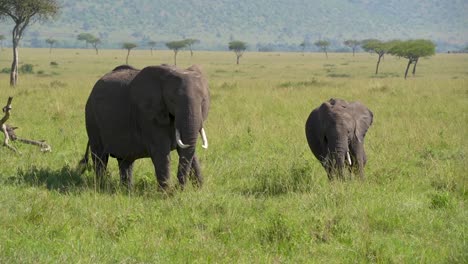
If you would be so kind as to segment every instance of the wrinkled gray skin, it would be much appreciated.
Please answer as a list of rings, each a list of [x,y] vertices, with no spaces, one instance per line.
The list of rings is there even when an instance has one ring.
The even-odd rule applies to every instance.
[[[325,169],[330,180],[337,176],[342,179],[345,166],[352,171],[359,174],[360,178],[364,180],[364,167],[367,161],[364,146],[364,139],[367,131],[373,121],[373,113],[365,106],[358,102],[348,102],[344,100],[332,98],[311,112],[305,126],[306,135],[309,146],[315,156],[321,163]],[[349,151],[352,166],[350,166],[345,154]]]
[[[177,177],[182,187],[186,182],[186,177],[189,173],[196,178],[199,186],[203,181],[198,160],[195,154],[195,148],[199,134],[208,115],[210,100],[208,84],[199,67],[195,65],[185,70],[165,65],[157,66],[151,66],[138,70],[126,65],[122,65],[102,77],[95,85],[86,104],[86,127],[95,170],[100,182],[106,169],[109,155],[117,158],[119,167],[122,184],[132,187],[132,169],[134,161],[141,158],[150,157],[154,165],[159,187],[166,188],[170,174],[170,151],[176,149],[179,155],[179,163]],[[190,147],[182,149],[176,144],[175,135],[175,128],[179,130],[182,142]]]

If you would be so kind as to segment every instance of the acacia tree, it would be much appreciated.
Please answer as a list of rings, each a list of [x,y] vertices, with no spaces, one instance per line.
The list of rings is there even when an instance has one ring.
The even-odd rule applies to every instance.
[[[156,42],[151,40],[151,41],[148,42],[149,47],[150,45],[151,55],[153,55],[153,50],[155,46],[157,43]]]
[[[234,41],[229,42],[228,48],[236,54],[236,64],[239,64],[239,60],[242,56],[244,52],[247,48],[247,44],[245,42],[241,41],[234,40]]]
[[[98,53],[98,46],[102,43],[100,39],[101,38],[98,38],[93,36],[93,38],[89,39],[89,43],[92,45],[96,52],[96,56]]]
[[[93,35],[89,33],[81,33],[77,36],[77,40],[82,41],[84,41],[86,46],[86,48],[88,48],[88,44],[90,44],[92,40],[96,39],[97,38]]]
[[[307,49],[308,43],[305,41],[304,41],[298,46],[300,46],[302,53],[303,57],[304,55],[306,47]]]
[[[47,38],[49,39],[46,39],[46,43],[49,45],[50,49],[49,48],[49,53],[51,53],[53,47],[57,42],[57,40],[51,38]]]
[[[193,56],[193,51],[192,46],[198,43],[199,43],[201,42],[197,39],[187,39],[183,40],[186,42],[186,47],[188,47],[190,51],[191,55],[192,58]]]
[[[3,35],[4,34],[0,35],[0,47],[2,51],[3,49],[3,41],[5,40],[5,36]]]
[[[352,49],[353,55],[354,56],[355,56],[355,52],[357,48],[358,48],[361,43],[360,41],[356,40],[346,40],[342,43],[346,46],[347,46]]]
[[[0,18],[9,17],[13,20],[14,24],[12,32],[13,59],[10,76],[10,84],[12,87],[16,86],[18,79],[18,63],[19,59],[18,48],[20,41],[27,26],[37,20],[45,20],[58,14],[59,8],[58,0],[0,0]]]
[[[138,46],[134,43],[126,42],[122,44],[122,48],[127,49],[128,53],[127,51],[126,62],[127,66],[128,64],[128,59],[130,52],[133,48],[137,47]]]
[[[397,43],[399,41],[395,41],[383,42],[379,40],[375,39],[368,39],[362,41],[362,46],[361,46],[365,51],[370,52],[375,52],[378,56],[378,58],[376,66],[375,74],[378,74],[379,65],[381,61],[381,60],[391,47]]]
[[[327,50],[330,45],[330,42],[326,40],[321,40],[317,41],[313,44],[316,46],[325,53],[327,59],[328,57]]]
[[[187,42],[185,40],[181,40],[179,41],[173,41],[165,43],[168,48],[174,51],[174,65],[176,65],[176,60],[177,54],[179,51],[187,46]]]
[[[435,54],[435,45],[432,41],[423,39],[417,39],[415,40],[402,41],[396,43],[389,49],[388,53],[399,57],[403,57],[408,59],[408,63],[405,72],[405,80],[407,77],[408,70],[411,64],[413,64],[413,68],[412,73],[414,77],[416,70],[416,66],[418,62],[419,58],[431,56]]]

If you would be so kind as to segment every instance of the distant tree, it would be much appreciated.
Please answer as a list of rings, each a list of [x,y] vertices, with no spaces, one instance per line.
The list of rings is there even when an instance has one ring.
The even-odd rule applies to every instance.
[[[126,42],[122,44],[122,48],[127,49],[128,53],[127,51],[126,62],[127,65],[128,63],[128,59],[130,52],[133,48],[137,47],[138,46],[134,43]]]
[[[46,39],[46,43],[49,45],[50,49],[49,48],[49,53],[51,53],[53,47],[57,42],[57,40],[51,38],[47,38],[49,39]]]
[[[416,66],[418,62],[419,58],[431,56],[435,54],[435,45],[432,41],[423,39],[417,39],[415,40],[410,40],[397,42],[389,49],[388,53],[399,57],[403,57],[408,59],[408,63],[405,72],[405,79],[406,79],[409,67],[413,63],[413,68],[412,73],[414,77],[416,70]]]
[[[382,41],[375,39],[366,39],[361,42],[361,46],[365,51],[370,52],[375,52],[378,56],[378,58],[376,66],[375,74],[378,74],[379,66],[381,60],[388,51],[397,41],[382,42]]]
[[[98,46],[103,42],[99,39],[101,38],[94,37],[88,40],[91,45],[92,45],[96,52],[96,56],[98,53]]]
[[[86,48],[88,48],[88,44],[90,44],[92,40],[96,39],[97,38],[93,35],[89,33],[81,33],[77,36],[77,40],[82,41],[84,41],[86,46]]]
[[[317,41],[313,44],[316,46],[325,53],[327,59],[328,57],[327,50],[330,45],[330,42],[326,40],[321,40]]]
[[[304,41],[298,46],[300,46],[302,53],[303,56],[305,52],[305,50],[308,46],[309,45],[308,42]]]
[[[197,39],[187,39],[183,40],[186,42],[186,47],[188,47],[190,51],[191,55],[192,58],[193,56],[193,51],[192,47],[195,43],[196,44],[201,42]]]
[[[2,51],[3,49],[3,41],[5,40],[5,36],[3,35],[4,34],[0,35],[0,45]]]
[[[346,40],[342,43],[346,46],[347,46],[352,49],[353,55],[354,57],[356,49],[358,48],[361,43],[360,41],[356,40]]]
[[[244,52],[247,48],[247,44],[245,42],[241,41],[234,40],[234,41],[229,42],[228,48],[236,54],[236,64],[239,64],[239,60],[242,56]]]
[[[148,42],[149,47],[150,45],[151,55],[153,55],[153,50],[157,43],[156,42],[151,40],[151,41]]]
[[[13,20],[14,26],[12,31],[13,61],[10,73],[10,86],[16,86],[18,78],[18,62],[19,58],[18,53],[18,48],[20,41],[27,26],[37,20],[45,20],[54,16],[57,15],[60,8],[58,0],[0,0],[0,18],[9,17]]]
[[[179,41],[173,41],[165,43],[168,48],[174,51],[174,65],[176,65],[176,61],[177,55],[179,51],[187,46],[187,42],[185,40],[181,40]]]

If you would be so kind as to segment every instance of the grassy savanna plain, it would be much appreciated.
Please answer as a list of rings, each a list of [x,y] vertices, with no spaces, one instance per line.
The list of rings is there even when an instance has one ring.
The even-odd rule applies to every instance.
[[[440,54],[419,61],[416,77],[402,79],[407,60],[386,56],[376,77],[373,73],[377,57],[366,53],[356,55],[332,53],[327,60],[322,53],[246,53],[236,66],[234,52],[195,52],[192,59],[187,51],[178,54],[178,65],[185,68],[194,63],[202,65],[209,78],[212,104],[206,128],[210,145],[208,150],[197,149],[206,183],[200,191],[188,185],[187,190],[162,193],[157,190],[152,163],[147,159],[137,161],[134,170],[135,189],[131,194],[120,188],[116,161],[111,159],[106,191],[96,191],[93,171],[80,175],[75,169],[84,152],[87,139],[84,123],[84,107],[91,89],[98,78],[125,61],[126,50],[101,50],[98,56],[91,50],[72,50],[20,49],[20,61],[34,65],[35,74],[21,74],[17,88],[8,87],[9,74],[0,74],[0,106],[5,105],[8,96],[14,96],[12,115],[8,123],[20,127],[16,133],[23,138],[46,139],[53,147],[52,153],[41,153],[37,147],[13,143],[23,154],[16,155],[6,148],[0,148],[0,263],[179,263],[183,262],[260,263],[466,263],[468,259],[467,231],[468,103],[468,55]],[[313,156],[306,142],[304,124],[311,110],[332,97],[361,101],[374,112],[374,122],[367,135],[365,144],[368,157],[365,180],[328,181],[325,171]],[[173,62],[173,52],[133,50],[128,62],[135,67]],[[0,52],[0,70],[11,65],[10,49]],[[173,153],[171,186],[176,186],[177,155]]]

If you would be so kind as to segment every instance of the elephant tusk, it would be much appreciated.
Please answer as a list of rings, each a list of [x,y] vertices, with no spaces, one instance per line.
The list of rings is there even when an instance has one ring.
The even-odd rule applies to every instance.
[[[350,155],[348,150],[346,153],[347,160],[350,166],[352,165],[352,164],[351,160]]]
[[[175,135],[176,137],[176,141],[178,146],[183,149],[190,147],[190,145],[187,145],[183,143],[180,137],[180,134],[178,130],[176,129]]]
[[[202,148],[207,149],[208,147],[208,142],[206,134],[204,128],[202,127],[200,132],[202,139]]]

